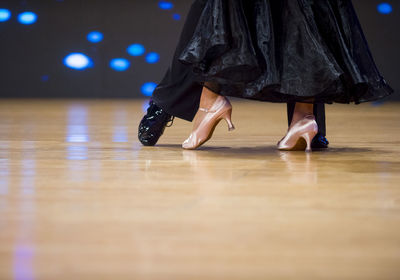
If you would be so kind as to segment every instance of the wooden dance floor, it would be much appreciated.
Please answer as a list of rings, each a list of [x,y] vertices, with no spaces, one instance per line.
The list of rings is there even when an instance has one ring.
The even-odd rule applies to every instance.
[[[191,123],[176,119],[155,147],[143,147],[137,139],[137,127],[143,113],[145,101],[115,100],[90,101],[36,100],[1,100],[0,105],[0,279],[108,279],[201,280],[224,279],[232,280],[283,279],[400,279],[400,104],[328,105],[327,110],[328,139],[331,143],[329,150],[310,153],[276,151],[276,142],[286,133],[286,105],[234,100],[233,119],[237,129],[228,133],[225,121],[219,124],[212,139],[197,151],[182,150],[180,146],[191,130]]]

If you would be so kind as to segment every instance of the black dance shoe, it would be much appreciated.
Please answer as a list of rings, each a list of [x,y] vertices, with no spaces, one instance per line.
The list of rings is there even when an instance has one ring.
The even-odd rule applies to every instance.
[[[328,148],[329,142],[325,136],[319,133],[313,138],[311,145],[312,148],[319,149],[323,149]]]
[[[146,146],[154,146],[157,142],[163,133],[166,127],[170,127],[173,123],[174,117],[165,112],[164,110],[159,107],[151,100],[150,100],[146,115],[142,119],[139,125],[138,130],[138,138],[141,143]]]

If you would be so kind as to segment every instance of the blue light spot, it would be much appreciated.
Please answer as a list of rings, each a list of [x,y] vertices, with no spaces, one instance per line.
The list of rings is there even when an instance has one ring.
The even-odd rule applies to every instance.
[[[116,71],[125,71],[130,67],[130,63],[127,59],[121,58],[116,58],[111,60],[110,65],[111,68]]]
[[[24,12],[20,14],[19,13],[18,20],[21,24],[29,25],[35,23],[37,19],[37,15],[35,13],[31,12]]]
[[[159,1],[159,7],[162,9],[167,10],[171,10],[173,8],[173,4],[171,2],[165,1]]]
[[[11,15],[11,12],[9,10],[5,9],[0,9],[0,22],[4,22],[10,19]]]
[[[140,55],[144,54],[145,50],[144,46],[140,44],[131,44],[127,49],[127,51],[130,55],[135,56],[142,56]]]
[[[388,3],[380,3],[377,7],[379,13],[386,14],[388,14],[392,12],[392,6]]]
[[[157,86],[157,84],[152,82],[148,82],[148,83],[143,84],[141,88],[142,94],[146,96],[150,96],[154,93],[153,92]]]
[[[371,105],[375,107],[377,107],[382,105],[386,102],[385,101],[379,100],[377,101],[371,102]]]
[[[104,37],[102,33],[98,31],[92,31],[94,32],[90,32],[87,36],[88,41],[92,42],[93,43],[98,43],[102,41]]]
[[[160,57],[158,53],[153,52],[146,54],[146,61],[151,64],[157,63],[159,61]]]
[[[73,68],[71,69],[82,70],[88,68],[86,67],[91,67],[93,64],[90,58],[84,54],[80,53],[72,53],[70,54],[64,58],[64,64],[68,67]]]
[[[181,19],[181,15],[179,14],[173,14],[173,19],[176,20],[180,20]]]
[[[41,76],[41,81],[43,82],[47,82],[49,80],[49,76],[48,75],[45,75]]]

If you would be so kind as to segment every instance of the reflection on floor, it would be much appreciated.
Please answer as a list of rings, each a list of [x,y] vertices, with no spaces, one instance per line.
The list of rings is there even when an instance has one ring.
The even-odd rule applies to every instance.
[[[286,133],[285,104],[233,101],[233,120],[238,129],[229,133],[225,123],[221,122],[210,141],[197,151],[182,150],[180,146],[191,130],[191,123],[177,119],[172,127],[167,129],[156,147],[144,147],[137,141],[137,125],[146,107],[147,101],[125,101],[1,100],[0,112],[0,279],[325,279],[399,279],[400,268],[400,104],[370,105],[331,105],[327,107],[329,149],[310,153],[276,151],[276,142]]]

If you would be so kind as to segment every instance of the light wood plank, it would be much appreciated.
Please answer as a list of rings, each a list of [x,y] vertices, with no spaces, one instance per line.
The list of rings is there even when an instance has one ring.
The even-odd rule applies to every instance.
[[[156,147],[142,147],[137,139],[137,126],[142,114],[143,101],[17,100],[1,100],[0,105],[0,279],[290,279],[400,279],[400,104],[370,105],[327,105],[328,134],[330,149],[310,154],[302,152],[278,152],[275,144],[286,132],[286,107],[282,104],[234,101],[233,120],[238,129],[228,133],[226,124],[221,122],[212,139],[198,151],[184,151],[179,146],[191,131],[191,123],[177,119],[171,128],[167,128]]]

